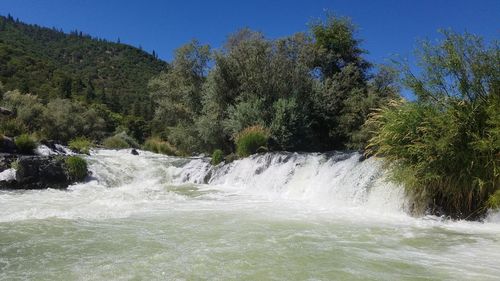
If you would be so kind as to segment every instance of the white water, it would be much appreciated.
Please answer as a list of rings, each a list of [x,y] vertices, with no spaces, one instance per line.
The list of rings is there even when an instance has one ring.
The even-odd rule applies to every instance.
[[[359,161],[360,154],[307,154],[277,153],[250,157],[227,165],[211,166],[206,158],[183,159],[142,152],[140,156],[131,155],[129,151],[98,150],[88,158],[93,176],[88,182],[71,186],[68,191],[55,190],[0,192],[0,279],[8,280],[13,278],[45,280],[90,279],[177,279],[326,280],[336,279],[347,280],[417,280],[426,279],[449,280],[496,280],[500,273],[500,214],[491,214],[484,222],[444,221],[436,217],[414,218],[406,214],[407,205],[401,188],[386,182],[377,158]]]

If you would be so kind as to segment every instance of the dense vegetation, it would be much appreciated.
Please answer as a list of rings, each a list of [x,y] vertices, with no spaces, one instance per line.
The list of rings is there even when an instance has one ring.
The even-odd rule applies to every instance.
[[[67,142],[74,138],[85,138],[99,142],[106,138],[105,144],[115,147],[128,147],[123,138],[111,135],[124,133],[142,143],[149,135],[164,142],[163,147],[172,147],[169,151],[185,154],[209,152],[219,148],[226,153],[236,152],[235,137],[248,127],[260,126],[266,129],[269,142],[261,146],[276,150],[294,150],[317,151],[348,148],[361,149],[369,137],[361,127],[371,110],[385,103],[396,95],[392,72],[383,70],[373,76],[370,63],[365,60],[353,25],[345,18],[328,17],[326,21],[313,23],[309,31],[274,40],[266,39],[261,33],[243,29],[230,36],[221,50],[212,50],[209,46],[193,41],[178,49],[171,67],[152,56],[126,45],[93,39],[78,32],[67,34],[58,31],[18,22],[11,17],[1,17],[0,50],[4,50],[1,62],[4,71],[0,76],[5,92],[1,104],[14,111],[16,117],[3,120],[0,132],[8,136],[34,132],[39,138],[54,139]],[[149,81],[149,88],[145,84],[154,73],[159,73]],[[138,104],[143,109],[134,110]]]
[[[193,41],[177,50],[171,69],[152,79],[149,86],[156,107],[152,127],[153,133],[167,140],[183,152],[210,152],[218,148],[228,153],[236,151],[234,143],[236,136],[248,127],[263,126],[269,133],[269,148],[275,150],[321,151],[346,148],[361,149],[369,138],[362,126],[371,110],[386,103],[388,99],[395,97],[397,92],[393,84],[393,73],[384,69],[373,76],[370,63],[363,58],[364,50],[359,46],[360,40],[356,38],[354,26],[345,18],[328,17],[326,21],[313,23],[309,32],[298,33],[288,37],[274,40],[266,39],[261,33],[243,29],[230,36],[221,50],[212,50],[209,46]]]
[[[374,129],[375,136],[370,140],[369,152],[382,156],[388,163],[396,181],[403,183],[421,211],[428,210],[435,214],[446,214],[455,218],[474,218],[482,215],[488,208],[498,204],[500,185],[500,49],[497,43],[487,47],[479,37],[468,34],[461,35],[445,31],[443,40],[439,45],[423,44],[420,58],[422,73],[418,77],[405,69],[404,82],[418,98],[415,102],[400,100],[383,107],[366,124]],[[496,198],[491,196],[496,192]]]
[[[147,88],[148,80],[153,76],[168,68],[168,64],[160,60],[154,55],[149,54],[139,49],[127,45],[94,38],[77,31],[67,34],[60,31],[20,22],[9,15],[6,17],[0,16],[0,81],[3,85],[5,91],[19,90],[23,94],[29,93],[36,96],[41,103],[45,104],[56,99],[64,99],[87,106],[96,104],[95,111],[100,111],[118,113],[114,118],[113,122],[106,122],[107,126],[106,130],[113,130],[118,124],[133,130],[152,117],[152,108]]]

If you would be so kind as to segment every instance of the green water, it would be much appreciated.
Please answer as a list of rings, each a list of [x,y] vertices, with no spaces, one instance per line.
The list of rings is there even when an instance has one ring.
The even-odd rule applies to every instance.
[[[453,222],[432,218],[413,218],[402,212],[384,212],[361,206],[325,208],[314,201],[280,199],[252,194],[233,192],[216,185],[184,184],[170,184],[170,177],[157,177],[164,174],[155,168],[136,176],[137,180],[122,176],[111,177],[125,171],[142,171],[145,164],[166,159],[141,159],[130,164],[128,156],[104,155],[101,164],[93,164],[95,169],[104,163],[110,172],[103,177],[111,178],[116,186],[111,187],[99,180],[76,186],[67,191],[52,190],[19,192],[0,192],[0,280],[500,280],[500,224],[493,222]],[[120,182],[119,177],[129,178]]]
[[[282,214],[272,215],[246,210],[218,210],[174,211],[152,216],[136,216],[125,219],[109,219],[96,221],[55,219],[33,220],[0,224],[0,279],[5,280],[237,280],[498,280],[500,255],[500,238],[497,233],[467,233],[467,226],[460,227],[443,225],[432,226],[432,223],[395,224],[363,222],[358,223],[343,219],[332,219],[327,216],[286,218]]]

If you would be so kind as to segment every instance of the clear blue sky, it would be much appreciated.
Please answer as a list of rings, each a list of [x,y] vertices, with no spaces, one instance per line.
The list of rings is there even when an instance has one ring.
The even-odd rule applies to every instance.
[[[324,16],[326,10],[351,18],[359,28],[359,37],[364,40],[363,47],[369,51],[367,58],[374,63],[381,63],[396,53],[405,57],[411,55],[417,39],[438,39],[437,29],[450,28],[457,31],[467,31],[481,35],[488,39],[500,38],[500,0],[364,0],[315,0],[303,1],[285,0],[273,1],[269,0],[247,1],[198,1],[188,0],[177,1],[144,0],[140,1],[120,0],[0,0],[0,14],[5,15],[9,13],[23,21],[44,26],[61,28],[65,31],[77,29],[91,35],[115,41],[118,37],[124,43],[142,47],[149,52],[155,50],[164,60],[171,60],[174,49],[194,38],[215,47],[221,46],[227,35],[242,27],[248,27],[262,32],[269,38],[281,37],[307,29],[307,23],[314,19]]]

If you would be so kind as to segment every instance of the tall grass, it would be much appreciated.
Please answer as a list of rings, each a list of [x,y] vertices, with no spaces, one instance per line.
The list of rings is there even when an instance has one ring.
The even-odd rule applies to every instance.
[[[449,102],[448,106],[442,109],[419,103],[396,101],[372,115],[367,124],[376,130],[375,134],[367,148],[366,153],[383,156],[392,172],[392,179],[405,185],[406,189],[415,201],[415,212],[421,213],[427,210],[434,214],[445,214],[455,218],[475,218],[483,214],[487,207],[486,203],[490,196],[500,188],[498,133],[494,133],[500,128],[497,118],[500,114],[500,105],[492,95],[487,106],[478,106],[455,100]]]
[[[415,202],[415,212],[420,213],[427,211],[433,214],[449,216],[455,218],[475,219],[481,217],[496,201],[500,187],[500,73],[500,50],[497,44],[487,48],[478,37],[468,34],[445,33],[445,40],[439,46],[423,45],[421,62],[423,67],[422,75],[418,78],[406,69],[404,81],[418,98],[413,102],[399,100],[395,101],[373,113],[365,125],[373,131],[373,135],[366,150],[367,154],[382,156],[390,169],[394,181],[402,183]]]
[[[136,140],[129,136],[124,132],[116,134],[115,135],[104,139],[102,143],[104,147],[112,149],[138,148],[140,146],[139,145]]]
[[[164,141],[158,137],[153,137],[146,140],[143,146],[143,149],[146,150],[151,151],[155,153],[160,153],[162,154],[175,156],[180,154],[179,152],[173,145],[166,141]]]
[[[68,147],[72,150],[78,153],[84,154],[88,154],[90,153],[90,149],[92,146],[92,142],[88,139],[83,137],[80,137],[73,139],[68,143]]]
[[[70,156],[65,159],[65,163],[67,171],[69,175],[72,180],[80,181],[84,179],[88,174],[88,168],[86,160],[78,156]]]
[[[33,154],[37,146],[37,144],[34,138],[27,134],[22,134],[18,136],[17,136],[14,141],[19,152],[25,154]]]
[[[222,162],[224,161],[224,154],[222,150],[218,149],[217,149],[213,151],[211,159],[211,164],[213,165],[217,165]]]
[[[259,150],[267,150],[267,145],[269,134],[266,129],[259,125],[255,125],[247,128],[243,130],[235,136],[236,151],[239,157],[246,157],[257,152]]]

